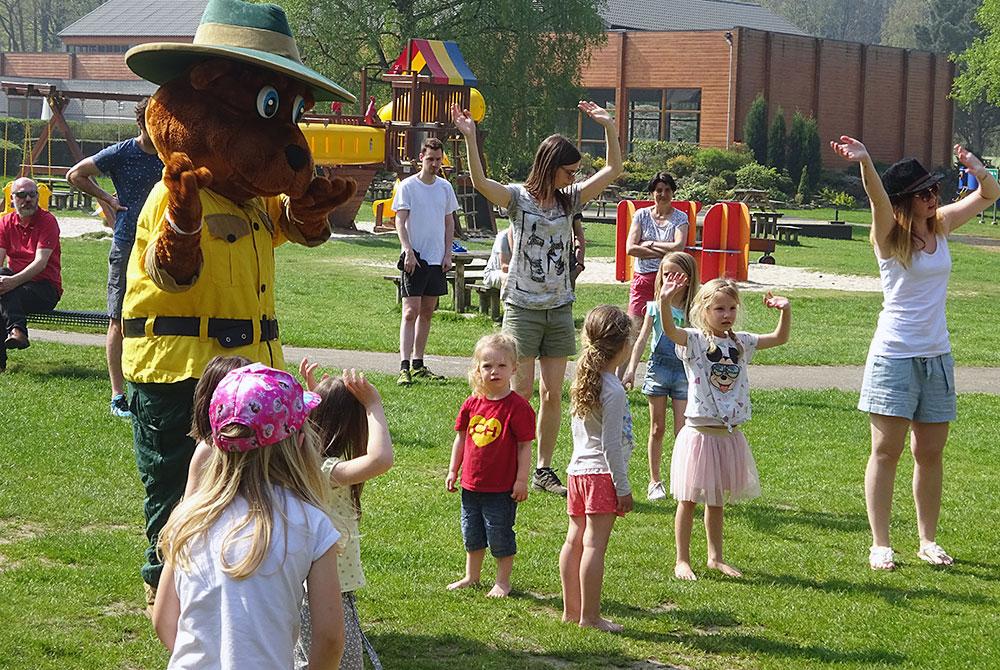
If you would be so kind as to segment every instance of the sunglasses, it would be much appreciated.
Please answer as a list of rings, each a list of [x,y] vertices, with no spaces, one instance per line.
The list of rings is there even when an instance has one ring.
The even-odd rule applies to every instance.
[[[936,184],[925,189],[915,193],[914,197],[918,198],[925,201],[931,201],[937,199],[939,192],[939,186]]]
[[[11,193],[13,196],[22,199],[35,198],[39,195],[37,190],[35,191],[19,191]]]
[[[732,378],[734,378],[738,376],[740,372],[740,365],[716,363],[711,365],[711,374],[717,376],[726,376]]]

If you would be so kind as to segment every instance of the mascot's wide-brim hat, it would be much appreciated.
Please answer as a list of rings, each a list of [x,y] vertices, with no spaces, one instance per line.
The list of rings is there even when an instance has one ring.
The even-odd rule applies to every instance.
[[[132,48],[125,55],[127,65],[136,75],[161,86],[181,75],[193,64],[212,58],[223,58],[247,63],[283,74],[308,86],[317,102],[335,100],[350,102],[357,101],[354,96],[339,85],[303,64],[283,8],[271,4],[253,4],[239,0],[209,0],[192,43],[159,42],[142,44]]]

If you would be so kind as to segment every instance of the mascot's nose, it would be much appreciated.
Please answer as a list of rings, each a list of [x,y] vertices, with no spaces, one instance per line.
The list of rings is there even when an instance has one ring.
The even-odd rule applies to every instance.
[[[309,156],[306,150],[297,145],[288,145],[285,149],[286,160],[291,168],[297,171],[307,166],[309,162]]]

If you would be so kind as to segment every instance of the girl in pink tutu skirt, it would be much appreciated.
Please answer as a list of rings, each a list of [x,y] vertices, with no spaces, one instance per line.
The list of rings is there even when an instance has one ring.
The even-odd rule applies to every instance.
[[[696,580],[690,561],[690,543],[695,505],[700,502],[705,503],[705,523],[708,545],[707,566],[731,577],[741,577],[741,572],[723,561],[723,519],[725,502],[757,497],[760,493],[758,473],[747,441],[738,427],[751,417],[747,367],[755,351],[784,344],[789,338],[791,315],[789,299],[767,293],[763,299],[765,306],[779,310],[779,323],[772,333],[762,335],[733,331],[740,305],[740,297],[736,284],[728,279],[714,279],[703,285],[691,303],[690,318],[693,328],[677,328],[671,319],[663,319],[663,331],[676,345],[677,354],[684,365],[689,385],[685,425],[677,435],[671,462],[670,492],[678,501],[675,519],[676,556],[675,577],[686,580]],[[685,291],[688,277],[682,273],[668,273],[658,298],[662,310],[668,313],[674,296]]]

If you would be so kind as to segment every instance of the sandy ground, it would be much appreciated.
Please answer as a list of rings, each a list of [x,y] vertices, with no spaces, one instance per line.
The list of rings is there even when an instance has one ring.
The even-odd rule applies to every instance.
[[[861,292],[879,292],[881,288],[878,278],[815,272],[809,269],[774,265],[751,263],[749,267],[749,281],[740,284],[742,289],[754,291],[778,290],[792,288],[806,288]],[[98,219],[91,217],[75,217],[59,216],[59,222],[62,237],[77,237],[89,232],[104,231],[111,232]],[[613,261],[588,259],[585,270],[577,281],[583,284],[616,284]],[[986,238],[955,235],[956,240],[975,245],[993,251],[1000,251],[1000,240]],[[335,238],[350,238],[369,232],[371,224],[362,223],[359,227],[365,232],[349,234],[334,234]]]

